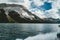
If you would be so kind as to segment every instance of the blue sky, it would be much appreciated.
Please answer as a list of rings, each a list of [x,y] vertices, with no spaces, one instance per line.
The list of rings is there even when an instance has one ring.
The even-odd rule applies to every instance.
[[[50,10],[52,7],[52,3],[44,2],[44,4],[40,6],[36,6],[33,1],[31,4],[31,8],[36,8],[40,10],[45,10],[43,11],[48,10]]]

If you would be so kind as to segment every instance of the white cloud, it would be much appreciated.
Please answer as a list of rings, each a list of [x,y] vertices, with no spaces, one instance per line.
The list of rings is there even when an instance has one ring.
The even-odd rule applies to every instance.
[[[30,7],[30,1],[28,0],[24,0],[23,6],[24,5],[28,10]]]
[[[56,6],[55,4],[57,3],[55,1],[57,0],[50,0],[47,2],[53,2],[52,5],[52,9],[47,11],[49,15],[48,16],[46,12],[42,12],[42,11],[36,8],[34,9],[29,9],[30,8],[30,4],[29,0],[27,0],[25,5],[29,10],[34,10],[32,11],[31,12],[35,11],[34,12],[34,14],[38,16],[39,18],[43,18],[47,17],[45,18],[50,17],[57,19],[55,18],[59,18],[59,14],[57,12],[57,8],[59,8],[58,4],[59,6],[59,4],[58,1]],[[43,0],[33,0],[33,1],[37,7],[38,6],[43,5],[45,1],[48,1],[46,0],[41,1]]]
[[[34,9],[29,10],[33,13],[31,14],[34,14],[40,18],[42,19],[47,17],[44,15],[44,12],[36,8]],[[33,10],[35,11],[32,11]]]
[[[50,9],[52,10],[47,10],[46,13],[47,17],[51,17],[56,19],[60,17],[58,13],[58,10],[56,9]],[[48,16],[48,14],[49,14],[49,15]]]
[[[35,5],[38,6],[43,5],[45,3],[41,0],[34,0]]]
[[[58,9],[60,9],[60,0],[44,0],[42,1],[42,0],[34,0],[35,3],[38,6],[42,5],[45,1],[51,2],[52,3],[52,9],[51,10],[48,10],[46,12],[43,12],[39,10],[38,12],[35,8],[35,15],[36,15],[41,18],[47,17],[48,18],[48,17],[51,17],[57,19],[57,18],[60,18],[60,15],[58,14]],[[37,11],[37,12],[36,11]],[[42,16],[41,16],[42,15]]]

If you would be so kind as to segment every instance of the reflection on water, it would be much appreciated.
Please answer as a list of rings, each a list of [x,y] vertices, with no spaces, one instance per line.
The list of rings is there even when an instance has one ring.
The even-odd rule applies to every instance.
[[[45,38],[41,38],[45,40],[46,37],[47,39],[48,40],[47,36],[49,36],[49,37],[54,39],[56,37],[56,33],[59,33],[59,29],[58,25],[60,24],[17,24],[19,23],[15,24],[17,23],[11,24],[12,23],[8,24],[10,23],[4,23],[6,24],[2,23],[1,25],[0,23],[0,39],[3,40],[17,40],[15,39],[19,40],[17,39],[22,40],[22,39],[29,40],[27,39],[32,40],[37,39],[37,36],[39,40],[42,40],[38,37],[43,37]],[[52,35],[53,35],[53,36],[52,37]],[[50,39],[49,38],[49,40],[50,40]]]

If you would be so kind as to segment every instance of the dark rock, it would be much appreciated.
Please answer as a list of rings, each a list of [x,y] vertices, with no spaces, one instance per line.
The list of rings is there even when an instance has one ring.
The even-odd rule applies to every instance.
[[[27,19],[26,21],[23,17],[22,19],[19,14],[17,13],[19,12],[14,11],[10,11],[8,15],[18,23],[24,23],[29,21]]]
[[[4,9],[0,9],[0,23],[5,23],[9,22],[5,13]]]
[[[58,33],[57,36],[57,38],[60,38],[60,33]]]

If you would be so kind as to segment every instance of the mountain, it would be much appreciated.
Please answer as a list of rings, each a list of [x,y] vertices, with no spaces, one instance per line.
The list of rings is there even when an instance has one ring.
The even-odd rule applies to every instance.
[[[25,7],[23,5],[18,5],[18,4],[6,4],[6,3],[0,3],[0,12],[2,10],[6,11],[4,13],[6,15],[6,18],[5,19],[1,17],[5,17],[5,16],[0,16],[0,19],[2,19],[2,20],[6,20],[6,18],[8,19],[8,23],[55,23],[57,20],[53,18],[44,18],[44,19],[42,19],[36,15],[32,13]],[[1,22],[0,23],[7,23],[0,20]],[[0,13],[0,15],[2,15],[3,14],[3,12]],[[58,20],[60,20],[59,18]],[[2,14],[1,13],[2,13]],[[54,20],[55,20],[55,21]]]

